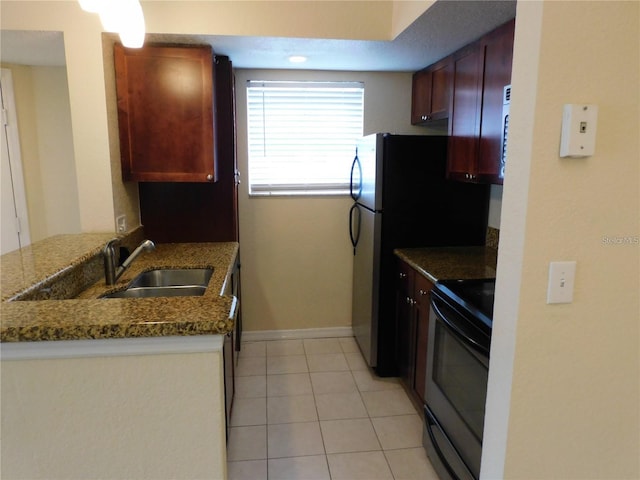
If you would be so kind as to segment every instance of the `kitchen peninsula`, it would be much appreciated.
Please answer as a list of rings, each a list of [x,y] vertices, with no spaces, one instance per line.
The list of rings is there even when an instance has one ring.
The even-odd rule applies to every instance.
[[[105,285],[101,251],[104,245],[115,234],[84,234],[57,236],[2,256],[1,351],[2,361],[2,439],[3,477],[12,478],[220,478],[226,477],[224,360],[223,353],[224,334],[233,330],[238,301],[230,293],[230,284],[238,250],[237,242],[158,245],[155,251],[142,254],[112,287]],[[214,268],[205,295],[191,297],[112,299],[97,298],[106,293],[125,288],[136,275],[151,268]],[[142,239],[142,231],[121,237],[121,244],[131,249]]]

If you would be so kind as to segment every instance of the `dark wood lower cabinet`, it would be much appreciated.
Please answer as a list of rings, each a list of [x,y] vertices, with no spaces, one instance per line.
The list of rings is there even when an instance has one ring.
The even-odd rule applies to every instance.
[[[399,260],[397,269],[396,308],[396,329],[397,333],[396,346],[396,356],[401,378],[416,403],[424,404],[429,318],[429,306],[430,292],[434,285],[404,261]]]

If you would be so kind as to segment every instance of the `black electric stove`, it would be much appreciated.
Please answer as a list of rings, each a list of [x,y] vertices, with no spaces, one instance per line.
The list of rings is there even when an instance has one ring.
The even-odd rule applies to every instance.
[[[470,280],[445,280],[437,282],[431,293],[425,397],[426,403],[424,407],[425,419],[423,443],[430,459],[442,480],[479,480],[489,363],[495,284],[495,279],[474,279]]]
[[[492,327],[495,287],[495,278],[489,279],[444,280],[436,283],[436,288],[443,294],[448,297],[467,313],[475,317],[491,329]]]

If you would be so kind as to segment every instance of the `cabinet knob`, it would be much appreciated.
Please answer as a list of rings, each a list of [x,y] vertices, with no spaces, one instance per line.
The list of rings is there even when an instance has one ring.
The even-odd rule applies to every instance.
[[[424,115],[422,115],[421,118],[422,121],[426,121],[428,118],[428,116]]]
[[[412,305],[414,302],[410,297],[406,297],[406,302],[408,305]]]
[[[419,293],[421,296],[425,296],[428,295],[428,291],[426,291],[421,289],[420,288]]]
[[[213,180],[213,176],[212,174],[208,174],[206,178],[208,181],[212,181]]]
[[[400,279],[405,279],[407,276],[407,274],[405,273],[400,273],[399,276]]]

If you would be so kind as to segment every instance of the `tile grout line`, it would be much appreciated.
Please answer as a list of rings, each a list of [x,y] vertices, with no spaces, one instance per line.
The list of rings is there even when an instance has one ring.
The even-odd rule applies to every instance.
[[[328,460],[328,453],[327,453],[325,440],[320,421],[320,415],[318,409],[316,398],[316,394],[315,390],[311,376],[310,370],[308,373],[311,388],[312,396],[316,413],[320,435],[322,442],[325,463],[329,474],[329,480],[332,479],[330,466]],[[307,362],[307,368],[309,369],[309,363],[307,357],[306,349],[303,341],[303,347],[305,351],[305,358]]]

